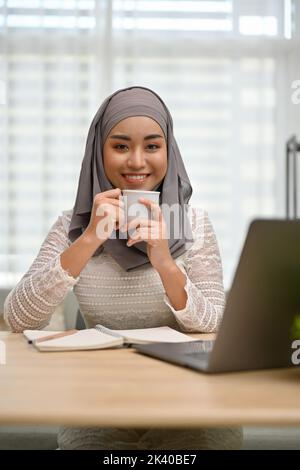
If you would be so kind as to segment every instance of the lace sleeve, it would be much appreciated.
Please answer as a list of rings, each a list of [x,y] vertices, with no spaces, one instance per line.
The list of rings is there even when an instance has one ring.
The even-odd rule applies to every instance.
[[[219,250],[213,227],[206,212],[198,208],[193,208],[192,227],[195,241],[191,247],[187,252],[183,260],[178,262],[178,266],[186,277],[186,281],[185,290],[187,294],[187,302],[186,307],[182,310],[175,310],[172,306],[169,299],[165,293],[164,297],[164,301],[171,309],[178,323],[183,330],[187,332],[216,332],[220,323],[225,303],[225,297],[223,283],[222,267]]]
[[[69,289],[77,282],[78,278],[73,278],[61,267],[60,260],[60,254],[70,245],[65,226],[65,216],[60,216],[51,228],[41,247],[39,252],[28,271],[22,278],[13,290],[9,294],[5,300],[4,307],[4,319],[13,332],[21,332],[25,329],[40,329],[45,327],[49,323],[51,316],[59,304],[63,301],[67,294]]]

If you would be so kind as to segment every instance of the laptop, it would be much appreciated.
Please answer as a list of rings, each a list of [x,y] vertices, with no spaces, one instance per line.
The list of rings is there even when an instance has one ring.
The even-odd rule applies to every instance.
[[[183,343],[160,343],[134,346],[138,352],[155,358],[208,373],[218,373],[293,366],[292,355],[292,343],[295,338],[294,326],[297,318],[299,325],[300,303],[300,220],[266,220],[258,219],[250,224],[246,238],[228,297],[219,330],[214,341],[198,341]]]

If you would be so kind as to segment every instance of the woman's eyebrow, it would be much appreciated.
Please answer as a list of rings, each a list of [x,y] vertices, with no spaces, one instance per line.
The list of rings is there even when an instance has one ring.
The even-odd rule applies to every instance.
[[[130,137],[126,135],[121,135],[121,134],[119,135],[113,135],[109,137],[112,139],[118,139],[128,141],[132,140],[131,139]],[[145,137],[144,136],[144,140],[150,140],[158,138],[162,138],[164,137],[159,134],[152,134]]]
[[[150,140],[158,138],[162,138],[164,137],[158,134],[152,134],[147,136],[143,139],[146,140]]]
[[[114,135],[110,136],[110,139],[117,139],[129,141],[131,140],[129,136],[123,135]]]

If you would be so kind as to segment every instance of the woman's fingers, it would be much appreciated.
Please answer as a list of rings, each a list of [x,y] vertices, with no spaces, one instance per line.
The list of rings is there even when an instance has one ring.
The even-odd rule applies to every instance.
[[[106,198],[100,197],[96,200],[96,203],[97,205],[108,204],[106,203],[117,206],[124,207],[124,203],[121,199],[111,198]]]
[[[121,191],[118,187],[95,195],[91,212],[90,222],[87,229],[92,235],[105,240],[109,238],[115,226],[117,227],[120,221],[125,220],[124,207],[124,203],[121,197]]]
[[[104,217],[107,219],[108,225],[108,231],[110,235],[110,233],[112,228],[118,229],[119,227],[120,226],[124,224],[125,220],[125,212],[123,208],[118,204],[111,204],[111,202],[105,202],[101,204],[100,204],[97,209],[96,214],[98,217]]]
[[[130,237],[127,244],[131,245],[137,242],[142,240],[147,241],[160,240],[161,236],[161,231],[159,225],[154,225],[156,226],[148,227],[140,227],[135,230]]]
[[[140,202],[150,209],[151,213],[151,219],[156,220],[154,221],[159,221],[162,219],[162,215],[161,210],[159,205],[153,201],[147,199],[141,198],[139,198],[139,202]]]
[[[118,198],[121,194],[121,189],[119,188],[113,188],[115,189],[108,190],[97,194],[96,196],[99,196],[111,198]]]
[[[123,211],[124,213],[124,205],[123,201],[116,199],[108,198],[104,198],[106,199],[101,199],[97,202],[96,203],[96,215],[99,216],[103,216],[103,215],[105,211],[112,215],[119,211]]]
[[[152,222],[150,219],[135,218],[129,222],[123,227],[123,231],[128,231],[136,229],[139,226],[150,226]]]

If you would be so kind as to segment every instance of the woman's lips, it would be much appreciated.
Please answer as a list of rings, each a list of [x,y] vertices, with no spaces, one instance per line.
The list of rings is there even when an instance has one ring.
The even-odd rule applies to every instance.
[[[140,175],[140,176],[144,176],[142,177],[144,178],[138,177],[135,178],[133,174],[132,175],[122,174],[123,178],[129,183],[134,183],[138,184],[142,183],[148,178],[149,174]]]

